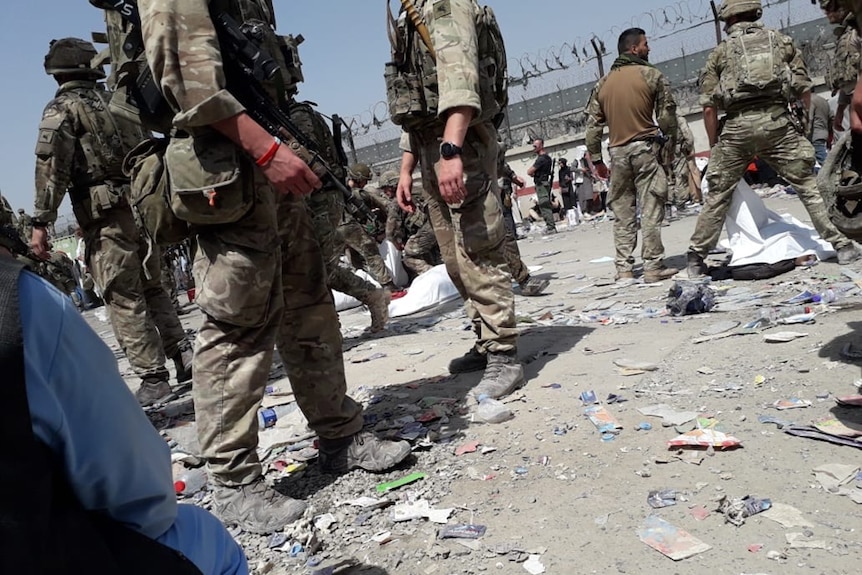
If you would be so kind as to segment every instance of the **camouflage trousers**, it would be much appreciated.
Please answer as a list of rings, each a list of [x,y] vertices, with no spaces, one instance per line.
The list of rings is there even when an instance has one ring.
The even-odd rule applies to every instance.
[[[690,242],[689,250],[704,257],[718,242],[736,187],[749,164],[756,155],[767,163],[794,188],[805,207],[817,232],[837,250],[849,244],[850,240],[841,234],[830,221],[824,201],[817,189],[813,170],[815,161],[813,147],[793,126],[786,114],[782,114],[782,108],[754,110],[729,117],[722,131],[720,142],[713,148],[706,176],[709,186],[709,191]]]
[[[402,252],[402,262],[403,266],[417,275],[429,270],[440,262],[439,250],[433,227],[429,219],[414,234],[410,235],[404,245]]]
[[[341,264],[341,257],[344,252],[344,240],[337,231],[343,215],[343,200],[339,191],[335,190],[320,190],[306,197],[306,202],[311,214],[314,230],[326,268],[328,287],[353,297],[362,302],[366,301],[370,293],[377,289],[373,284],[355,274],[353,270]]]
[[[359,256],[358,266],[367,271],[380,285],[385,286],[393,283],[390,275],[380,254],[377,242],[367,234],[360,224],[351,220],[339,226],[337,230],[346,245]]]
[[[276,340],[299,406],[314,430],[323,437],[341,437],[357,431],[362,425],[361,409],[346,396],[338,321],[325,280],[323,262],[306,207],[301,199],[285,195],[278,210],[282,228],[277,222],[275,194],[261,174],[254,170],[255,202],[251,212],[233,224],[200,228],[194,268],[198,304],[206,315],[199,331],[194,355],[193,386],[199,444],[215,483],[239,486],[253,481],[263,473],[256,451],[258,440],[257,414],[272,365],[273,350]]]
[[[440,195],[437,176],[437,165],[440,160],[439,147],[440,129],[411,132],[411,148],[417,155],[421,169],[423,188],[427,192],[429,214],[447,271],[457,289],[465,301],[465,309],[476,327],[478,337],[477,348],[487,352],[504,352],[516,349],[517,337],[513,297],[507,262],[502,250],[506,235],[501,213],[500,198],[496,175],[497,135],[493,124],[486,122],[469,127],[464,144],[462,158],[466,180],[467,198],[459,205],[447,205]]]
[[[701,181],[700,174],[693,159],[689,159],[685,157],[679,157],[674,160],[673,166],[674,182],[670,187],[669,202],[678,207],[682,207],[687,201],[701,201],[700,185]]]
[[[632,271],[638,231],[637,211],[639,205],[641,214],[640,225],[643,244],[641,252],[645,272],[662,268],[664,253],[660,230],[664,217],[668,191],[667,175],[657,159],[655,147],[652,141],[636,141],[610,149],[612,175],[607,206],[614,212],[615,265],[618,273]]]
[[[171,266],[166,255],[166,251],[163,247],[161,250],[161,284],[175,309],[179,309],[180,307],[178,296],[178,290],[176,280]]]
[[[547,230],[556,230],[556,224],[551,203],[551,187],[547,184],[536,184],[536,193],[538,201],[538,205],[539,211],[545,223]]]
[[[152,252],[136,227],[130,207],[117,207],[105,213],[104,218],[92,224],[84,231],[89,268],[106,304],[115,336],[136,374],[143,378],[166,381],[169,373],[165,367],[165,355],[170,357],[176,355],[185,339],[185,333],[169,298],[161,286],[159,253],[156,247]]]

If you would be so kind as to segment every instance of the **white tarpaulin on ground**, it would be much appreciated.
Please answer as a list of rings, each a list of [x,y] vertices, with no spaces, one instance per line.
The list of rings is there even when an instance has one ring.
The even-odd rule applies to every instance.
[[[386,267],[395,284],[399,286],[406,286],[408,281],[408,276],[401,262],[401,253],[392,242],[386,240],[379,245],[379,251]],[[358,300],[341,292],[333,290],[335,305],[337,311],[342,311],[354,308],[363,305]],[[355,270],[354,273],[378,287],[379,283],[363,270]]]
[[[768,209],[762,200],[743,180],[738,185],[725,221],[727,230],[728,240],[722,240],[721,245],[733,252],[730,266],[736,266],[759,263],[771,264],[781,261],[814,254],[821,260],[832,258],[837,254],[830,244],[821,239],[818,233],[811,227],[804,224],[789,214],[781,215]]]
[[[417,276],[404,297],[392,301],[389,307],[390,317],[401,317],[422,311],[459,297],[458,292],[445,269],[445,265],[441,264]]]

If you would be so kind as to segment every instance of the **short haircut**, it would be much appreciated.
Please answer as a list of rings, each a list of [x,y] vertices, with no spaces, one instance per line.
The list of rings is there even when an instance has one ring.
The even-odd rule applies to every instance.
[[[535,144],[536,142],[540,143],[538,144],[543,147],[544,145],[544,140],[541,138],[535,138],[533,143]]]
[[[634,27],[625,30],[620,34],[618,42],[618,53],[621,55],[628,52],[633,47],[639,43],[641,37],[647,35],[644,29]]]

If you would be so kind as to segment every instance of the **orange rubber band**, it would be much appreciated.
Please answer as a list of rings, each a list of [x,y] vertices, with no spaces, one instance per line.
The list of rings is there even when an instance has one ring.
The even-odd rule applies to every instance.
[[[259,158],[255,162],[258,167],[262,167],[272,160],[276,153],[282,142],[279,138],[274,138],[273,142],[268,150]]]

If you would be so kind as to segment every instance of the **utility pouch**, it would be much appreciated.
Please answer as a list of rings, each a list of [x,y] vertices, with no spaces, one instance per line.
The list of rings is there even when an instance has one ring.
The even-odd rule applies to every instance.
[[[165,162],[169,177],[171,208],[176,216],[190,224],[203,225],[217,225],[235,222],[241,218],[252,208],[254,202],[253,177],[241,178],[242,169],[253,171],[250,161],[240,155],[236,146],[215,131],[192,136],[172,138],[165,153]]]
[[[165,164],[165,155],[169,140],[162,138],[152,138],[142,142],[127,155],[124,161],[124,171],[131,180],[129,200],[138,225],[158,244],[165,245],[180,243],[189,236],[189,227],[187,223],[176,216],[170,206],[170,200],[168,176]]]
[[[385,69],[384,78],[385,78],[390,117],[394,124],[400,125],[414,117],[424,117],[426,111],[424,93],[422,83],[416,74],[400,72],[394,63],[387,63]]]

